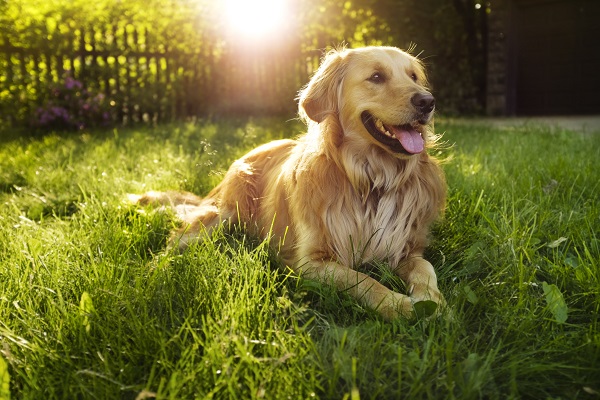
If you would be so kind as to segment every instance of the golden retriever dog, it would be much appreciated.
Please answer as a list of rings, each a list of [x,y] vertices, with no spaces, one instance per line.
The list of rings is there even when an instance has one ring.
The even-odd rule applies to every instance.
[[[308,132],[296,140],[279,140],[260,146],[233,163],[220,184],[202,198],[189,193],[173,192],[150,192],[134,198],[140,205],[172,206],[183,224],[172,236],[169,243],[183,250],[224,221],[242,224],[262,238],[269,237],[284,263],[305,278],[316,280],[346,292],[387,319],[414,316],[420,306],[431,311],[445,302],[438,289],[434,267],[423,258],[430,226],[444,209],[446,188],[443,172],[427,151],[436,141],[431,124],[436,100],[428,90],[423,66],[416,58],[394,47],[368,47],[330,51],[308,84],[299,94],[299,113],[308,125]],[[396,293],[355,267],[376,260],[384,261],[406,283],[407,294]]]

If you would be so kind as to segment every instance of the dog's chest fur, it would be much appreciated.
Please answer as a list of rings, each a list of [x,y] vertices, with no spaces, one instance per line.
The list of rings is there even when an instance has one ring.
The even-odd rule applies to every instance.
[[[376,260],[387,260],[396,264],[422,243],[417,243],[424,235],[418,231],[427,229],[423,222],[431,219],[425,214],[431,211],[428,191],[412,171],[404,171],[398,176],[399,171],[392,169],[386,172],[365,170],[358,173],[361,177],[353,183],[350,178],[345,184],[353,186],[340,191],[341,197],[336,199],[325,210],[325,224],[331,239],[330,247],[339,261],[348,265],[355,265]],[[373,178],[373,173],[388,174],[378,180]]]
[[[325,213],[325,224],[330,233],[331,241],[331,247],[339,261],[349,265],[354,265],[376,260],[387,260],[398,262],[410,252],[411,243],[409,239],[413,237],[414,223],[417,218],[418,210],[410,206],[416,203],[415,199],[406,199],[400,194],[388,192],[382,195],[375,193],[371,194],[364,203],[356,193],[351,193],[342,201],[340,206],[332,205]]]

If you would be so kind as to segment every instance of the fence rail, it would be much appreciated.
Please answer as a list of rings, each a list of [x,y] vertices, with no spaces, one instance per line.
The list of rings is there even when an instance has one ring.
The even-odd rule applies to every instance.
[[[209,38],[192,47],[169,47],[153,39],[151,31],[132,27],[107,26],[102,29],[64,28],[59,32],[43,32],[40,39],[29,44],[4,42],[0,47],[0,105],[4,119],[17,123],[29,120],[36,109],[52,100],[52,88],[63,83],[68,76],[82,83],[86,91],[102,94],[110,109],[113,118],[120,122],[141,121],[163,121],[194,116],[229,113],[291,113],[295,108],[293,99],[298,89],[306,80],[318,62],[318,54],[302,55],[297,45],[250,51],[240,47],[216,48]]]

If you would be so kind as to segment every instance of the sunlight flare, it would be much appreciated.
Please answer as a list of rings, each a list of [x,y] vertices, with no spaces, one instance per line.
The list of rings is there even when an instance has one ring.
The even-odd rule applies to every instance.
[[[233,35],[237,37],[241,40],[265,40],[269,37],[279,35],[282,31],[286,30],[287,23],[290,19],[291,13],[288,0],[226,0],[223,4],[223,15],[226,29]]]

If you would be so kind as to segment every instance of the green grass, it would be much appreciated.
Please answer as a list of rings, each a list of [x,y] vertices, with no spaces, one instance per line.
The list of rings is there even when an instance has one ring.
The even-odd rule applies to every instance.
[[[453,316],[434,320],[385,322],[350,297],[313,282],[300,280],[278,263],[266,243],[245,237],[242,231],[217,231],[212,239],[180,255],[166,251],[166,237],[176,223],[169,214],[139,212],[123,202],[126,193],[140,193],[147,190],[184,189],[203,194],[219,181],[230,162],[257,144],[303,131],[297,122],[262,120],[249,123],[227,122],[124,129],[107,132],[51,135],[40,139],[3,140],[0,144],[0,399],[8,377],[10,398],[38,399],[67,398],[267,398],[284,399],[457,398],[598,398],[600,369],[600,186],[600,134],[582,134],[538,126],[504,129],[466,122],[439,121],[437,127],[449,145],[440,151],[450,188],[446,218],[436,226],[427,256],[434,264]],[[401,285],[383,265],[374,265],[371,272],[400,291]]]

